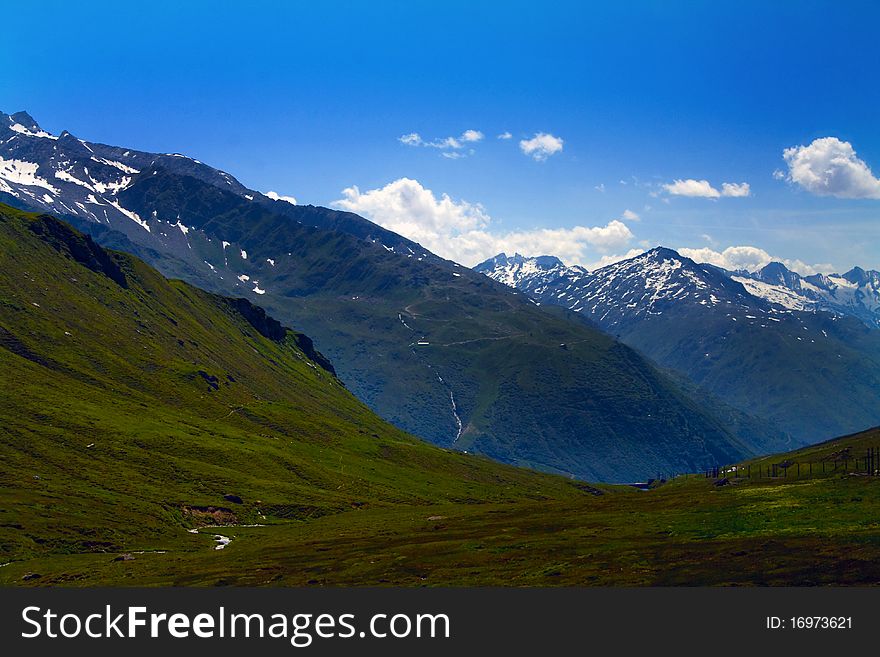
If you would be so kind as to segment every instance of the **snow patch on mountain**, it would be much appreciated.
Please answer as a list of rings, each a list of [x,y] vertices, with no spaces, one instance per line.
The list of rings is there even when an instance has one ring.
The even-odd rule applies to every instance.
[[[117,168],[123,172],[134,175],[140,173],[140,171],[134,168],[116,161],[110,160],[103,158],[97,158],[93,156],[90,159],[95,162],[102,163]]]
[[[757,297],[763,298],[770,302],[793,310],[802,311],[810,309],[812,305],[808,300],[789,289],[779,285],[772,285],[764,282],[741,276],[732,276],[732,279],[742,284],[749,293]]]
[[[23,135],[53,140],[57,140],[59,138],[42,130],[33,131],[18,123],[13,122],[9,127],[13,131]]]
[[[140,218],[138,214],[123,207],[115,200],[113,200],[108,202],[119,212],[138,224],[148,232],[152,232],[148,223]]]
[[[37,163],[14,159],[6,159],[0,155],[0,178],[11,183],[32,187],[39,187],[48,190],[56,195],[59,194],[59,190],[53,186],[45,179],[36,174],[40,167]]]

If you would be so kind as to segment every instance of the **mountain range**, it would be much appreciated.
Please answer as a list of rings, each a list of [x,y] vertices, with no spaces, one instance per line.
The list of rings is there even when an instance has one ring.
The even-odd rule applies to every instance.
[[[795,310],[821,310],[844,316],[849,315],[857,318],[873,328],[880,328],[880,272],[854,267],[843,274],[815,274],[803,277],[778,262],[771,262],[755,272],[744,271],[726,272],[732,279],[741,283],[751,294],[765,299],[776,305]]]
[[[660,247],[626,260],[590,272],[580,267],[567,267],[552,255],[533,258],[501,254],[477,266],[475,270],[524,292],[542,304],[561,306],[580,314],[660,364],[681,374],[702,390],[751,415],[771,421],[800,442],[813,442],[825,436],[853,431],[880,423],[880,333],[877,329],[878,273],[855,268],[843,275],[801,277],[776,262],[756,272],[731,272],[687,258],[670,249]]]
[[[209,292],[247,299],[286,325],[310,335],[346,387],[378,414],[402,429],[441,446],[483,454],[502,461],[583,478],[616,481],[640,479],[660,471],[695,469],[779,446],[781,434],[770,427],[761,428],[717,397],[709,400],[578,314],[537,304],[529,297],[433,254],[414,243],[354,214],[273,199],[242,185],[229,174],[180,154],[159,154],[89,142],[63,131],[58,137],[43,130],[28,114],[0,115],[0,200],[22,209],[53,213],[91,237],[97,244],[135,254],[169,277],[182,279]]]

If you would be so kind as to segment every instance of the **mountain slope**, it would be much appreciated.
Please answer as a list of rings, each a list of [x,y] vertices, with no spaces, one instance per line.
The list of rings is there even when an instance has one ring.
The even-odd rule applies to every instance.
[[[227,174],[181,156],[148,154],[61,137],[37,136],[38,126],[15,123],[35,134],[16,133],[0,146],[0,156],[30,171],[31,178],[6,177],[7,193],[24,203],[78,210],[63,217],[101,242],[139,255],[165,273],[219,293],[246,296],[284,322],[304,330],[330,358],[347,387],[383,417],[406,430],[440,445],[487,454],[500,460],[592,479],[625,480],[737,457],[746,450],[711,413],[641,357],[585,323],[537,307],[532,301],[352,214],[270,200],[242,187]],[[106,180],[98,178],[92,157],[136,169],[133,174],[109,163]],[[41,196],[38,180],[51,180],[57,193],[47,190],[51,202]],[[88,190],[100,181],[105,193],[97,196]],[[102,204],[99,212],[88,203],[90,193]]]
[[[563,268],[519,278],[517,287],[545,303],[557,304],[587,315],[605,329],[666,367],[675,369],[712,394],[744,412],[772,421],[800,441],[816,441],[825,436],[853,431],[880,423],[880,331],[872,330],[853,317],[822,312],[801,312],[753,295],[746,286],[748,280],[730,276],[716,267],[698,264],[669,249],[659,248],[590,273]],[[497,273],[492,260],[475,268],[491,277],[507,275],[504,270]]]
[[[387,246],[294,222],[221,190],[161,172],[143,177],[120,195],[128,206],[142,212],[151,208],[160,215],[177,212],[200,234],[221,236],[247,248],[250,283],[259,280],[260,303],[281,319],[294,318],[328,352],[355,393],[393,422],[441,445],[477,451],[508,462],[604,480],[630,479],[645,471],[664,470],[741,450],[724,429],[640,358],[593,329],[546,313],[524,298],[450,263],[433,261],[422,248],[414,254],[390,253]]]
[[[0,416],[4,429],[0,447],[0,484],[5,492],[0,547],[3,562],[47,554],[122,550],[133,545],[177,543],[186,538],[185,528],[198,524],[258,523],[326,515],[361,507],[514,500],[577,496],[584,493],[563,480],[436,448],[409,436],[378,418],[346,391],[307,337],[288,330],[248,301],[215,296],[178,281],[169,281],[134,257],[105,250],[53,217],[25,214],[0,206],[0,366],[3,370]]]

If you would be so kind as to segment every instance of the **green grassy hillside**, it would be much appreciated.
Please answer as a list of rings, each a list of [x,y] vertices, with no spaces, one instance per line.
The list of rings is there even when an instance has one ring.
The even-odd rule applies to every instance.
[[[3,209],[0,213],[0,366],[2,370],[0,468],[3,503],[0,512],[0,563],[43,555],[125,549],[199,540],[184,532],[212,514],[246,524],[317,517],[346,510],[409,504],[461,503],[581,495],[577,488],[564,481],[429,446],[382,421],[346,391],[305,336],[284,330],[259,309],[168,280],[134,257],[105,251],[67,225],[52,218]],[[239,495],[244,504],[229,503],[223,495]]]

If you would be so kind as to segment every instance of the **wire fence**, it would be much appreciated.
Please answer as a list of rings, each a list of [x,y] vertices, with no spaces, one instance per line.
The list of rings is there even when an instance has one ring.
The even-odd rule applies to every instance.
[[[880,475],[880,448],[872,447],[865,450],[864,456],[854,455],[848,448],[821,458],[802,460],[786,459],[779,462],[760,462],[741,465],[717,466],[706,470],[702,475],[706,478],[722,479],[727,478],[764,479],[798,479],[835,474],[844,474],[876,476]]]
[[[679,478],[697,478],[714,479],[717,483],[737,479],[755,480],[802,479],[840,474],[870,476],[880,476],[880,447],[871,447],[866,449],[864,455],[854,455],[849,447],[821,457],[815,456],[802,460],[788,459],[776,462],[765,462],[766,460],[739,465],[714,466],[698,473],[657,473],[656,478],[630,485],[645,490],[656,484]]]

